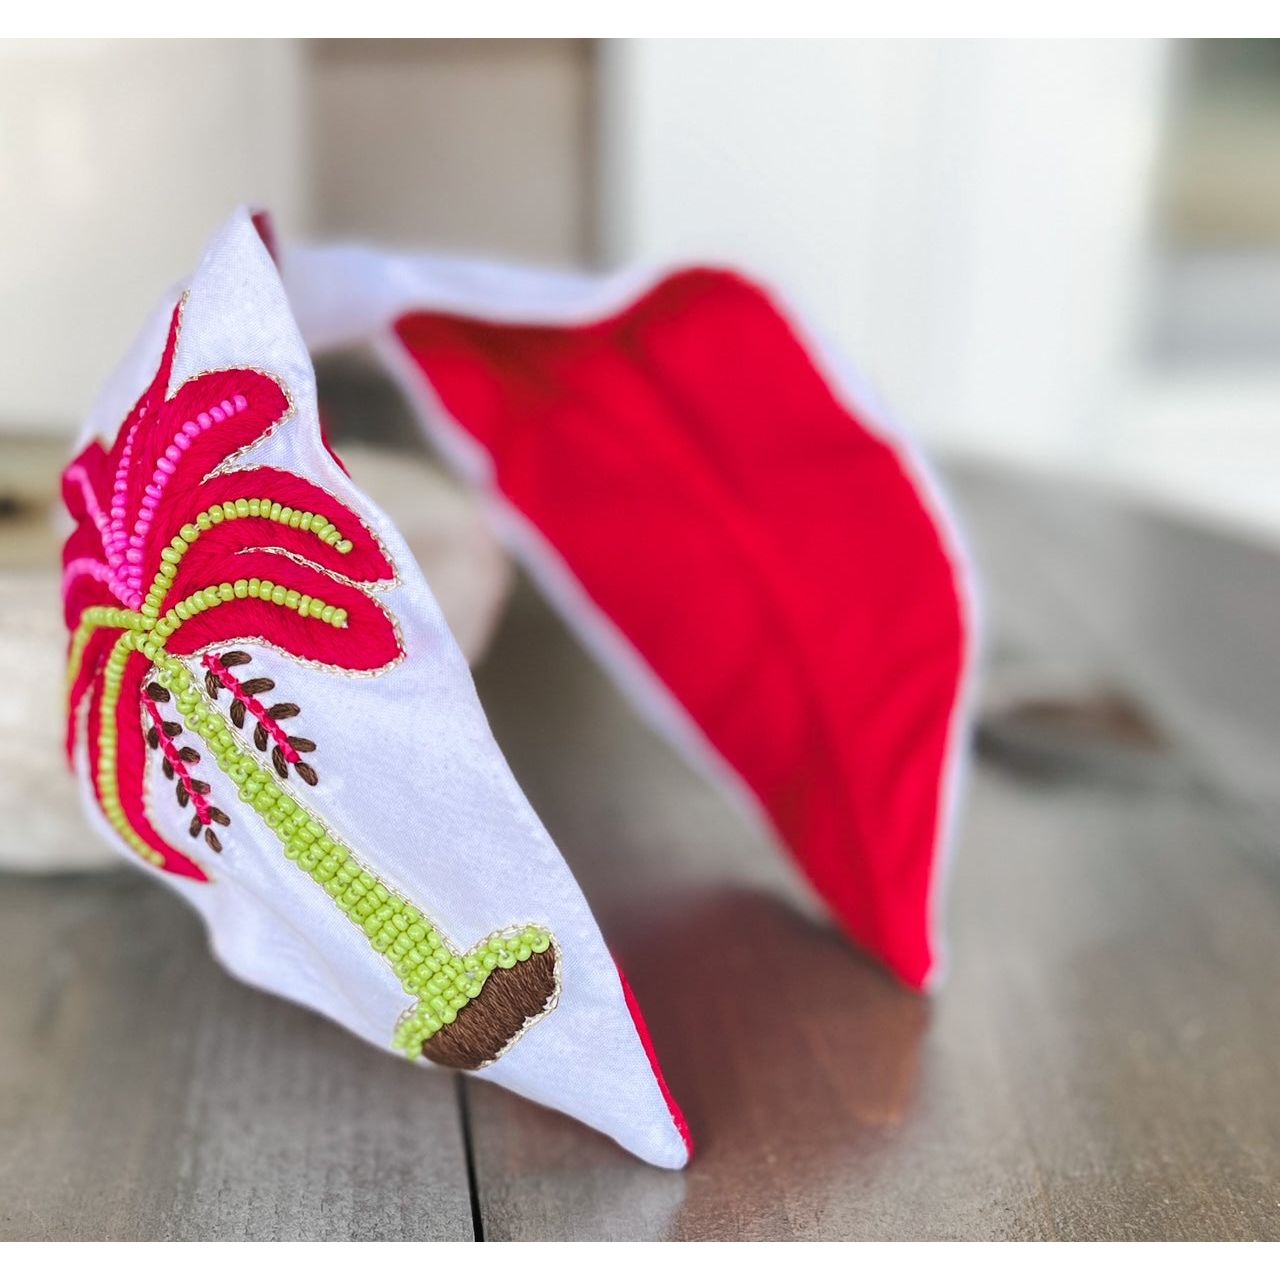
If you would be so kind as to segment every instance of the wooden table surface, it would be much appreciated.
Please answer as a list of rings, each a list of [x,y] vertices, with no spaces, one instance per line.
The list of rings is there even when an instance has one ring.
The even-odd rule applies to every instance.
[[[646,1011],[670,1081],[700,1145],[684,1174],[648,1169],[593,1132],[478,1081],[419,1071],[363,1045],[315,1016],[235,984],[211,959],[199,924],[177,899],[128,872],[0,884],[0,1238],[1280,1238],[1280,770],[1280,556],[1064,487],[961,470],[950,477],[985,578],[991,713],[971,776],[950,902],[951,977],[930,1002],[907,994],[849,949],[769,844],[641,725],[539,601],[523,590],[477,680],[498,737],[534,804],[574,868]],[[1131,742],[1100,731],[1082,741],[1001,709],[1022,690],[1121,694],[1146,724]]]

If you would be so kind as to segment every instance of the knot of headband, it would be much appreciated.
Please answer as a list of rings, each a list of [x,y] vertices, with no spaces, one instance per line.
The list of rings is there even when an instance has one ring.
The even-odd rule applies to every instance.
[[[575,880],[502,759],[436,600],[395,527],[355,487],[321,437],[310,349],[373,341],[447,460],[485,495],[503,536],[606,669],[694,761],[744,790],[855,942],[914,988],[936,977],[938,896],[964,728],[970,613],[966,567],[933,486],[867,395],[777,299],[736,275],[707,269],[589,278],[334,247],[273,251],[244,211],[216,235],[193,277],[156,312],[92,410],[63,491],[75,527],[64,548],[64,601],[69,632],[68,749],[92,820],[119,850],[165,881],[205,917],[216,955],[237,977],[326,1014],[374,1044],[424,1062],[472,1071],[596,1127],[648,1162],[677,1169],[692,1147],[634,1003]]]

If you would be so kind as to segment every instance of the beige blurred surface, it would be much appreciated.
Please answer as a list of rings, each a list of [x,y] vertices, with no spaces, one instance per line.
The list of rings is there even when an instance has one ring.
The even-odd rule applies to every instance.
[[[592,60],[589,40],[332,40],[307,42],[312,129],[314,230],[323,235],[354,235],[387,243],[559,263],[575,263],[586,255],[590,241]]]

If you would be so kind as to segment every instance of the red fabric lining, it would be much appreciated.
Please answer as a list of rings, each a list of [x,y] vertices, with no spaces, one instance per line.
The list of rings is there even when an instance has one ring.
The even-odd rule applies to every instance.
[[[854,938],[913,987],[925,983],[933,964],[929,906],[950,727],[962,674],[965,640],[955,575],[931,516],[894,449],[840,404],[783,318],[759,289],[727,273],[692,271],[671,277],[613,318],[576,328],[496,324],[431,313],[404,316],[395,330],[455,421],[492,456],[500,492],[555,546],[594,603],[612,620],[762,802],[784,840]]]
[[[673,1122],[684,1144],[689,1159],[693,1158],[695,1151],[694,1141],[685,1117],[668,1086],[640,1006],[624,973],[614,961],[627,1008]]]

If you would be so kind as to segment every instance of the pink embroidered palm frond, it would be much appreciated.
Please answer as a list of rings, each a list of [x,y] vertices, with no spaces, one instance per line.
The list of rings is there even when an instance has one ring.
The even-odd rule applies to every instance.
[[[299,659],[346,671],[376,672],[404,656],[395,622],[368,592],[394,582],[394,569],[377,539],[352,510],[325,490],[301,477],[269,467],[226,469],[231,460],[291,419],[292,405],[286,388],[271,375],[245,367],[207,372],[169,389],[181,329],[182,303],[173,315],[158,369],[108,447],[94,441],[65,469],[63,497],[76,525],[64,548],[63,605],[71,637],[67,749],[73,757],[83,733],[97,798],[108,818],[136,852],[168,870],[204,878],[197,864],[158,835],[147,813],[144,783],[148,728],[161,734],[166,771],[191,801],[201,828],[216,809],[206,797],[207,785],[192,777],[182,752],[153,721],[166,715],[144,691],[158,662],[207,653],[218,645],[259,642]],[[220,848],[210,831],[205,843]]]

